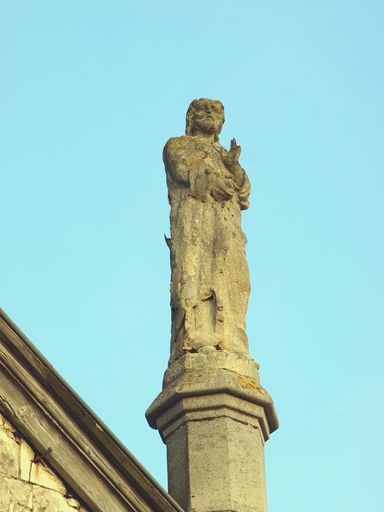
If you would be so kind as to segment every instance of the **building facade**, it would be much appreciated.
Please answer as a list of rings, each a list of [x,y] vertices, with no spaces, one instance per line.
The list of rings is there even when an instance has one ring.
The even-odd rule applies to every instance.
[[[83,512],[182,512],[180,508],[167,492],[163,489],[60,376],[4,312],[0,309],[0,512],[73,512],[77,510]]]

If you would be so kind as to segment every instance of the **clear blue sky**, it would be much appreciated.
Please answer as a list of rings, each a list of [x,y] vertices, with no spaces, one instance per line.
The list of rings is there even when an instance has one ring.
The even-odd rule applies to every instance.
[[[384,3],[378,0],[207,1],[32,1],[1,1],[0,6],[0,184],[1,263],[0,304],[84,399],[165,487],[166,483],[165,451],[158,434],[147,426],[143,413],[159,391],[169,352],[169,261],[163,234],[168,232],[168,208],[161,152],[166,139],[183,133],[186,107],[194,97],[221,98],[226,108],[226,123],[220,140],[227,148],[233,135],[242,146],[241,162],[252,180],[251,208],[243,214],[253,289],[247,317],[251,354],[261,365],[261,381],[274,397],[282,426],[266,445],[269,510],[302,512],[379,511],[382,505],[384,394],[383,361],[383,258],[383,180]]]

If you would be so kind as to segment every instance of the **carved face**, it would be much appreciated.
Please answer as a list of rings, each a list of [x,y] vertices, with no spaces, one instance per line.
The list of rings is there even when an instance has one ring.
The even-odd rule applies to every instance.
[[[204,99],[196,100],[192,124],[192,132],[194,133],[219,134],[222,128],[224,121],[224,113],[222,105],[219,101]]]

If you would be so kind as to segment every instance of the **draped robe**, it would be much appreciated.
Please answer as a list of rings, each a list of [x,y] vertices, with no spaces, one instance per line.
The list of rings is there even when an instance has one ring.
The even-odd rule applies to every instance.
[[[171,255],[171,306],[172,314],[171,361],[179,358],[186,352],[196,352],[204,350],[223,350],[233,352],[248,353],[248,345],[245,327],[245,318],[250,290],[249,273],[245,254],[246,238],[241,228],[241,210],[249,207],[250,183],[244,170],[241,186],[236,183],[232,174],[223,163],[225,149],[218,143],[202,137],[189,135],[170,139],[165,146],[163,154],[167,178],[168,194],[171,210],[170,215],[171,237],[168,241]]]

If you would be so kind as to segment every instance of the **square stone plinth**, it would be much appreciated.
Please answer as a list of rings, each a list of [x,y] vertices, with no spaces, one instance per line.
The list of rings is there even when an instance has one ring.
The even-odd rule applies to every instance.
[[[207,512],[226,511],[257,512],[267,512],[266,498],[263,441],[262,435],[258,426],[242,423],[225,415],[207,420],[187,422],[172,433],[167,439],[167,449],[169,484],[169,491],[185,511]]]

